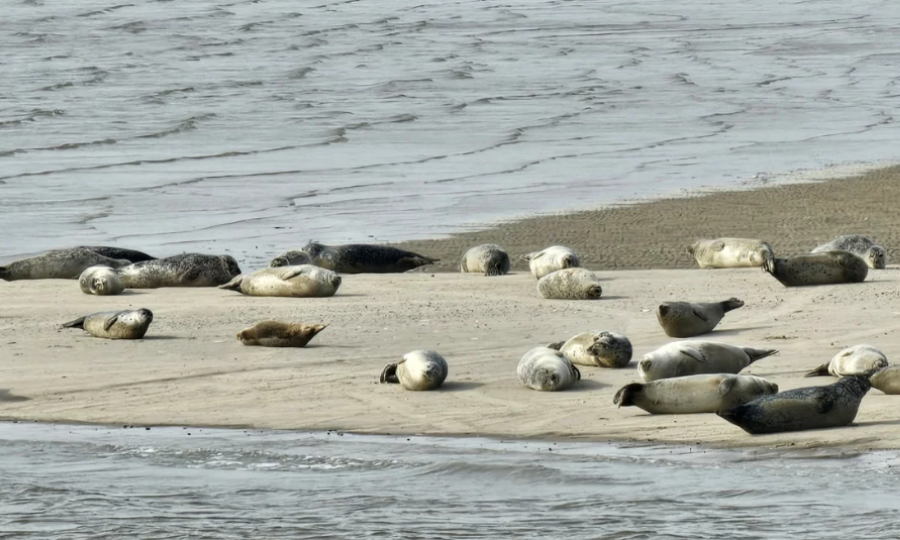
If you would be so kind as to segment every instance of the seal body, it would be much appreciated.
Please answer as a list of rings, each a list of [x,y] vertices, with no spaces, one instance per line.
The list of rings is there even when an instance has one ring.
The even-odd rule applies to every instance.
[[[787,259],[783,258],[773,259],[764,264],[764,270],[773,276],[786,287],[848,283],[855,283],[864,281],[868,272],[868,266],[863,259],[847,251],[829,251],[812,254],[802,255]]]
[[[737,238],[700,239],[688,247],[688,252],[697,262],[700,268],[723,268],[756,267],[761,266],[768,260],[774,258],[774,253],[770,244],[757,239]]]
[[[520,360],[517,367],[517,374],[521,383],[531,389],[542,391],[555,391],[564,390],[568,388],[581,378],[580,372],[560,351],[545,347],[537,347],[527,352]]]
[[[100,265],[115,268],[121,267],[131,264],[129,260],[109,258],[86,247],[77,247],[69,249],[53,250],[39,256],[21,260],[0,267],[0,279],[10,281],[32,279],[78,279],[87,268]]]
[[[869,238],[865,236],[857,234],[851,234],[838,237],[830,242],[818,246],[811,251],[811,253],[816,253],[832,251],[848,251],[862,258],[867,264],[869,268],[876,269],[885,269],[887,261],[886,250]]]
[[[590,366],[616,368],[625,367],[631,360],[633,353],[633,348],[629,339],[625,335],[604,331],[591,331],[581,333],[560,344],[550,344],[549,348],[560,350],[568,360],[574,364]]]
[[[127,260],[133,263],[151,260],[155,260],[157,258],[143,252],[129,249],[106,246],[86,246],[86,248],[103,256],[115,259],[122,259]]]
[[[687,338],[709,333],[717,326],[727,312],[744,306],[744,302],[736,298],[732,298],[723,302],[709,303],[665,302],[658,307],[656,313],[658,321],[666,334],[671,337],[682,338]]]
[[[270,261],[270,267],[274,268],[286,266],[295,266],[307,264],[312,264],[312,261],[308,254],[301,250],[298,249],[294,250],[289,250],[282,253]]]
[[[510,260],[508,255],[503,248],[495,244],[484,244],[469,249],[463,256],[460,265],[460,271],[463,273],[481,273],[487,276],[498,276],[508,274],[510,267]]]
[[[95,295],[116,295],[120,294],[124,291],[124,287],[116,271],[109,267],[105,266],[94,266],[85,270],[79,277],[79,286],[83,293]]]
[[[432,264],[440,260],[431,258],[390,246],[363,244],[354,244],[330,246],[311,241],[301,250],[309,256],[312,264],[343,274],[376,273],[402,273],[426,265]]]
[[[872,386],[886,394],[900,394],[900,366],[889,366],[874,373],[870,378]]]
[[[126,310],[95,313],[61,325],[65,328],[80,328],[96,337],[111,339],[140,339],[144,337],[154,316],[150,310],[142,308],[134,311]]]
[[[553,272],[539,279],[537,285],[538,292],[544,299],[563,299],[576,300],[599,299],[602,295],[602,289],[599,278],[591,272],[582,268],[570,268]]]
[[[211,287],[224,284],[241,273],[240,267],[233,257],[226,255],[220,256],[200,254],[182,254],[166,258],[135,263],[116,270],[126,288],[195,287]]]
[[[761,397],[755,400],[727,411],[717,412],[720,417],[752,434],[762,434],[837,427],[847,425],[855,419],[861,401],[871,387],[870,381],[863,377],[846,377],[831,385],[796,389]]]
[[[404,389],[418,391],[436,389],[442,385],[448,374],[448,365],[445,359],[435,351],[429,350],[416,350],[404,355],[399,362],[386,365],[380,377],[380,383],[399,383]]]
[[[539,279],[555,271],[580,266],[580,260],[576,253],[568,247],[560,246],[552,246],[543,250],[525,255],[524,258],[529,264],[529,269],[535,278]]]
[[[240,274],[227,283],[220,286],[219,289],[233,290],[252,296],[265,296],[303,298],[312,297],[329,297],[334,295],[342,282],[341,276],[332,271],[311,265],[301,265],[262,269],[249,274]]]
[[[839,352],[828,362],[807,373],[804,377],[831,375],[835,377],[860,376],[868,376],[875,372],[888,366],[888,361],[885,355],[879,350],[869,345],[857,345],[843,349]]]
[[[272,320],[265,320],[243,330],[237,334],[237,340],[243,344],[249,346],[278,347],[304,347],[319,333],[328,326],[321,324],[288,323]]]
[[[650,353],[644,355],[638,366],[638,372],[644,381],[650,381],[692,375],[726,373],[736,374],[755,361],[775,354],[778,351],[769,349],[764,350],[738,346],[713,341],[683,340],[667,344]]]
[[[658,380],[644,384],[634,383],[622,387],[614,397],[614,404],[620,406],[635,406],[652,414],[682,414],[713,413],[731,409],[763,396],[778,393],[778,386],[762,378],[748,375],[718,374],[704,374]]]

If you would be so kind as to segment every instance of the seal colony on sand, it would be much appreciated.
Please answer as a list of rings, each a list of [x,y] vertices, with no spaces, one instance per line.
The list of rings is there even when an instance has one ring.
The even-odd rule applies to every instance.
[[[144,337],[154,316],[150,310],[144,308],[136,310],[111,311],[91,314],[63,324],[62,328],[79,328],[96,337],[111,339],[140,339]]]
[[[294,266],[313,263],[309,255],[300,249],[293,249],[281,253],[270,261],[270,267],[274,268],[286,266]]]
[[[52,250],[42,255],[13,262],[5,266],[0,266],[0,279],[8,281],[31,279],[78,279],[85,269],[95,266],[104,266],[115,268],[130,265],[131,261],[124,259],[115,259],[105,256],[90,248],[84,247],[77,247],[69,249]]]
[[[687,338],[709,333],[717,326],[727,312],[744,306],[744,302],[736,298],[732,298],[723,302],[709,303],[665,302],[658,307],[656,313],[658,322],[668,336],[678,338]]]
[[[241,273],[240,267],[233,257],[228,255],[182,254],[166,258],[132,264],[116,270],[126,288],[195,287],[212,287],[222,285]]]
[[[499,245],[493,244],[482,244],[466,251],[461,260],[460,265],[460,271],[463,273],[480,273],[486,276],[498,276],[508,274],[510,267],[510,260],[508,254]]]
[[[696,260],[700,268],[725,268],[756,267],[761,266],[767,261],[774,258],[774,253],[770,244],[761,240],[744,238],[719,238],[717,239],[698,240],[687,248],[688,253]]]
[[[227,283],[219,286],[220,289],[231,290],[252,296],[287,297],[299,298],[330,297],[334,295],[340,286],[342,281],[341,277],[333,271],[311,265],[301,265],[262,269],[249,274],[240,274]]]
[[[564,342],[559,342],[548,345],[548,348],[559,350],[574,364],[599,367],[619,368],[624,367],[630,362],[633,352],[633,346],[626,336],[606,331],[582,332]]]
[[[576,253],[568,247],[560,246],[552,246],[540,251],[527,254],[522,258],[529,263],[529,269],[537,280],[555,271],[580,266],[580,260]]]
[[[319,333],[328,326],[321,324],[289,323],[273,320],[265,320],[243,330],[237,334],[237,340],[247,346],[280,347],[304,347]]]
[[[401,384],[404,389],[416,391],[432,390],[441,386],[448,375],[448,365],[445,359],[435,351],[429,350],[417,350],[405,354],[399,362],[387,364],[381,373],[380,382],[385,383]]]
[[[541,391],[556,391],[565,390],[582,378],[580,372],[560,351],[545,347],[537,347],[528,351],[520,360],[517,366],[517,375],[521,383],[531,389]]]
[[[602,295],[602,289],[599,278],[591,272],[582,268],[570,268],[553,272],[539,279],[537,285],[537,291],[545,299],[580,300],[588,300],[599,299]]]
[[[846,348],[839,352],[828,362],[807,373],[804,377],[810,377],[831,375],[835,377],[860,376],[868,376],[875,372],[888,366],[888,361],[885,355],[879,350],[869,345],[858,345]]]
[[[613,401],[618,406],[635,406],[652,414],[684,414],[713,413],[734,408],[765,395],[778,393],[778,386],[762,378],[748,375],[718,374],[707,374],[672,378],[653,381],[645,384],[633,383],[622,387],[616,394]]]
[[[832,251],[845,251],[850,252],[858,256],[864,260],[871,269],[885,269],[887,261],[886,250],[869,238],[865,236],[857,234],[851,234],[838,237],[830,242],[818,246],[811,251],[811,253],[816,253]]]
[[[859,257],[849,252],[843,251],[829,251],[814,254],[802,255],[787,259],[783,258],[768,260],[763,269],[787,287],[863,282],[867,276],[869,266]]]
[[[642,379],[647,382],[656,380],[690,375],[724,373],[736,374],[754,362],[777,353],[775,349],[757,349],[732,345],[713,341],[685,340],[667,344],[644,356],[638,365],[638,372]]]
[[[105,266],[94,266],[85,270],[79,277],[79,284],[81,291],[87,294],[103,296],[120,294],[124,291],[124,287],[116,271],[109,267]]]
[[[440,260],[431,258],[390,246],[363,244],[354,244],[330,246],[311,241],[301,250],[309,256],[312,264],[343,274],[376,273],[400,273],[415,269],[422,266],[432,264]]]

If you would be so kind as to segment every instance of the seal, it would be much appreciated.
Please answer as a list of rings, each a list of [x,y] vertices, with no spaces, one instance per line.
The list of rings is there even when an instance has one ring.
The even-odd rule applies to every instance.
[[[117,268],[132,264],[129,260],[106,257],[86,247],[77,247],[69,249],[52,250],[42,255],[17,261],[5,266],[0,266],[0,278],[7,281],[45,279],[78,279],[87,268],[98,265]]]
[[[295,249],[286,251],[277,256],[270,261],[270,267],[274,268],[286,266],[296,266],[306,264],[312,264],[312,261],[308,254],[307,254],[300,249]]]
[[[124,290],[121,280],[115,270],[106,266],[92,266],[84,271],[79,278],[79,285],[82,292],[86,294],[97,295],[116,295],[121,294]]]
[[[777,353],[777,350],[767,349],[763,350],[711,341],[691,340],[683,340],[667,344],[643,356],[638,366],[638,373],[646,382],[662,379],[691,375],[725,373],[736,374],[753,362]]]
[[[140,339],[144,337],[154,316],[150,310],[144,308],[136,310],[111,311],[91,314],[69,322],[62,325],[63,328],[79,328],[96,337],[111,339]]]
[[[778,393],[778,386],[762,378],[749,375],[717,374],[704,374],[658,380],[644,384],[634,383],[622,387],[616,394],[613,401],[618,406],[635,406],[652,414],[684,414],[713,413],[732,409],[766,395]]]
[[[722,302],[710,303],[665,302],[659,305],[656,312],[658,322],[668,336],[678,338],[688,338],[712,332],[722,319],[726,313],[744,306],[744,302],[736,298],[731,298]]]
[[[900,393],[900,366],[889,366],[874,373],[870,378],[872,386],[886,394],[894,395]]]
[[[602,295],[602,289],[599,278],[591,272],[582,268],[570,268],[553,272],[539,279],[537,285],[537,291],[544,299],[557,299],[584,300],[599,299]]]
[[[540,251],[534,252],[524,255],[523,259],[529,263],[529,268],[533,276],[538,279],[558,270],[580,266],[580,260],[578,256],[574,251],[567,247],[561,246],[552,246]]]
[[[720,417],[752,434],[763,434],[837,427],[847,425],[855,419],[861,401],[871,387],[870,381],[864,377],[846,377],[831,385],[796,389],[761,397],[755,400],[727,411],[717,412]]]
[[[103,256],[115,259],[122,259],[127,260],[133,263],[151,260],[156,260],[156,258],[143,252],[129,249],[106,246],[85,246],[85,248],[95,252]]]
[[[440,260],[431,258],[390,246],[363,244],[354,244],[330,246],[311,241],[302,249],[310,258],[312,264],[343,274],[376,273],[401,273],[438,262]]]
[[[560,351],[545,347],[539,347],[529,350],[520,360],[517,367],[517,374],[520,381],[525,386],[534,390],[545,391],[556,391],[565,390],[582,378],[580,372]]]
[[[839,352],[828,362],[805,374],[805,377],[825,376],[830,375],[835,377],[860,376],[869,376],[879,370],[888,367],[887,357],[879,350],[869,345],[857,345],[843,349]]]
[[[857,234],[851,234],[838,237],[830,242],[818,246],[811,251],[811,253],[817,253],[831,251],[848,251],[858,256],[864,260],[870,269],[883,269],[886,267],[887,257],[885,248],[877,244],[872,240],[865,236]]]
[[[432,390],[441,386],[448,375],[448,364],[442,356],[433,350],[417,350],[405,354],[399,362],[387,364],[381,373],[380,382],[385,383],[401,384],[404,389],[416,391]]]
[[[499,246],[495,244],[482,244],[468,250],[463,256],[460,265],[460,271],[463,273],[481,273],[487,276],[498,276],[508,274],[510,267],[510,260],[508,254]]]
[[[774,253],[770,244],[761,240],[744,238],[720,238],[698,240],[688,247],[687,251],[697,262],[700,268],[723,268],[756,267],[761,266],[768,260],[774,258]]]
[[[786,287],[850,283],[856,283],[864,281],[868,272],[868,266],[863,259],[847,251],[829,251],[813,254],[802,255],[789,258],[778,258],[767,261],[764,266],[764,270],[773,276]]]
[[[126,288],[194,287],[210,287],[222,285],[241,273],[240,267],[233,257],[226,255],[220,256],[188,253],[156,260],[139,262],[117,269],[123,284]]]
[[[339,275],[332,271],[312,265],[300,265],[261,269],[249,274],[240,274],[227,283],[219,286],[220,289],[231,290],[252,296],[307,298],[320,297],[330,297],[334,295],[343,281]]]
[[[264,320],[251,327],[244,329],[237,334],[237,340],[247,346],[280,347],[304,347],[319,333],[328,326],[321,324],[289,323],[273,320]]]
[[[589,366],[615,368],[625,367],[631,360],[633,353],[633,348],[629,339],[625,335],[604,331],[591,331],[578,334],[564,342],[551,343],[548,347],[562,352],[568,360],[575,364]]]

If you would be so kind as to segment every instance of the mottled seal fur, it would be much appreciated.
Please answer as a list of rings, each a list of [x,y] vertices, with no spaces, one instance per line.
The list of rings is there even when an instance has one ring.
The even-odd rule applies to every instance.
[[[688,253],[696,260],[700,268],[723,268],[756,267],[761,266],[768,260],[774,258],[774,253],[770,244],[761,240],[744,238],[719,238],[699,240],[695,242],[687,248]]]
[[[463,273],[479,273],[489,276],[498,276],[508,274],[510,267],[510,260],[508,255],[503,248],[495,244],[482,244],[468,250],[463,256],[460,263],[460,271]]]
[[[93,251],[103,256],[115,259],[122,259],[127,260],[133,263],[151,260],[155,260],[157,258],[140,251],[123,248],[112,247],[108,246],[85,246],[85,248]]]
[[[773,276],[786,287],[849,283],[856,283],[864,281],[868,272],[868,266],[864,260],[858,256],[846,251],[830,251],[803,255],[788,258],[777,258],[766,262],[763,269]]]
[[[237,334],[237,340],[247,346],[280,347],[304,347],[319,333],[328,326],[321,324],[289,323],[273,320],[265,320],[243,330]]]
[[[543,250],[527,254],[523,257],[529,264],[529,269],[535,278],[539,279],[555,271],[580,266],[580,260],[578,256],[574,251],[567,247],[561,246],[551,246]]]
[[[277,256],[270,261],[270,267],[274,268],[286,266],[295,266],[313,263],[309,255],[300,249],[286,251]]]
[[[868,376],[875,372],[888,366],[888,361],[885,355],[879,350],[869,345],[857,345],[843,349],[839,352],[828,362],[807,373],[805,377],[823,376],[830,375],[836,377],[859,376]]]
[[[96,337],[111,339],[140,339],[144,337],[154,316],[150,310],[144,308],[136,310],[126,310],[95,313],[61,325],[65,328],[79,328]]]
[[[241,273],[240,267],[233,257],[226,255],[221,256],[200,254],[182,254],[166,258],[132,264],[116,270],[126,288],[192,287],[212,287],[224,284]]]
[[[635,406],[652,414],[684,414],[713,413],[732,409],[765,395],[778,393],[778,386],[762,378],[748,375],[720,374],[704,374],[658,380],[644,384],[634,383],[622,387],[616,394],[613,401],[618,406]]]
[[[548,347],[560,351],[574,364],[590,366],[616,368],[625,367],[631,360],[633,353],[633,348],[629,339],[625,335],[604,331],[590,331],[578,334],[564,342],[551,343]]]
[[[311,241],[302,249],[310,258],[312,264],[343,274],[376,273],[399,273],[409,271],[425,265],[430,265],[440,260],[431,258],[390,246],[363,244],[354,244],[330,246]]]
[[[668,336],[678,338],[688,338],[712,332],[727,312],[744,306],[744,302],[736,298],[732,298],[725,301],[712,303],[666,302],[659,305],[656,312],[658,322]]]
[[[252,296],[307,298],[318,297],[330,297],[334,295],[343,281],[339,275],[332,271],[312,265],[301,265],[262,269],[249,274],[240,274],[227,283],[219,286],[220,289],[233,290]]]
[[[420,391],[436,389],[442,385],[448,374],[448,365],[445,359],[435,351],[429,350],[417,350],[405,354],[399,362],[387,364],[380,375],[380,383],[398,383],[407,390]]]
[[[865,236],[857,234],[851,234],[838,237],[830,242],[818,246],[811,251],[811,253],[817,253],[831,251],[848,251],[862,258],[871,269],[883,269],[886,267],[887,257],[885,248],[877,244],[872,240]]]
[[[82,292],[86,294],[97,295],[118,295],[124,291],[124,287],[118,275],[114,269],[106,266],[94,266],[85,270],[79,277],[79,285]]]
[[[570,268],[553,272],[539,279],[537,285],[537,290],[544,299],[559,299],[580,300],[599,299],[602,295],[602,289],[599,278],[591,272],[582,268]]]
[[[8,281],[35,279],[78,279],[85,270],[93,266],[105,266],[113,268],[123,267],[132,263],[127,259],[114,259],[103,255],[84,246],[68,249],[52,250],[42,255],[13,262],[5,266],[0,266],[0,279]]]
[[[517,374],[521,383],[531,389],[542,391],[556,391],[565,390],[582,378],[580,372],[560,351],[545,347],[538,347],[528,351],[520,360],[517,367]]]
[[[855,419],[861,401],[871,387],[870,381],[864,377],[846,377],[831,385],[796,389],[762,397],[727,411],[723,411],[716,413],[722,418],[751,434],[763,434],[837,427],[849,424]]]
[[[736,374],[755,361],[773,355],[779,351],[771,349],[757,349],[732,345],[713,341],[691,340],[683,340],[667,344],[644,356],[638,365],[638,374],[646,381],[691,375],[725,373]]]
[[[874,373],[870,378],[872,386],[886,394],[900,394],[900,366],[889,366]]]

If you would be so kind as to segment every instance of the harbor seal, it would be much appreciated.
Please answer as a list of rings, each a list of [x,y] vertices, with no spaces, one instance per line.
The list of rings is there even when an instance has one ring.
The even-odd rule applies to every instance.
[[[761,266],[768,260],[774,258],[774,253],[770,244],[759,239],[736,238],[700,239],[687,248],[688,253],[696,260],[700,268],[723,268],[756,267]]]
[[[870,381],[873,387],[887,394],[893,395],[900,394],[900,366],[889,366],[876,372],[870,377]]]
[[[517,367],[517,374],[520,381],[525,386],[534,390],[545,391],[559,391],[568,388],[581,378],[580,371],[560,351],[545,347],[537,347],[528,351],[520,360]]]
[[[405,354],[399,362],[387,364],[381,373],[380,382],[385,383],[401,384],[404,389],[416,391],[432,390],[441,386],[448,375],[448,364],[442,356],[433,350],[417,350]]]
[[[888,366],[887,358],[881,351],[869,345],[857,345],[843,349],[839,352],[828,362],[805,374],[805,377],[825,376],[830,375],[835,377],[860,376],[868,376],[875,372]]]
[[[156,260],[156,258],[143,252],[129,249],[106,246],[84,246],[85,248],[95,252],[103,256],[115,259],[122,259],[127,260],[133,263],[151,260]]]
[[[0,266],[0,278],[6,281],[46,279],[78,279],[83,272],[88,268],[99,265],[114,268],[122,267],[131,264],[130,260],[122,259],[114,259],[100,254],[86,247],[77,247],[69,249],[52,250],[42,255],[13,262],[5,266]]]
[[[861,401],[871,387],[870,381],[864,377],[846,377],[831,385],[796,389],[762,397],[728,411],[716,412],[720,417],[752,434],[762,434],[836,427],[847,425],[855,419]]]
[[[568,299],[572,300],[599,299],[602,295],[602,289],[599,279],[595,274],[582,268],[570,268],[553,272],[539,279],[537,285],[537,290],[544,299]]]
[[[273,320],[264,320],[251,327],[244,329],[237,334],[237,340],[247,346],[280,347],[304,347],[319,333],[328,326],[321,324],[289,323]]]
[[[226,255],[220,256],[188,253],[156,260],[139,262],[117,269],[118,274],[126,288],[194,287],[210,287],[222,285],[241,273],[240,267],[233,257]]]
[[[311,241],[302,249],[310,258],[312,264],[343,274],[376,273],[401,273],[438,262],[440,260],[431,258],[390,246],[363,244],[354,244],[330,246]]]
[[[97,295],[116,295],[120,294],[124,291],[124,287],[118,275],[114,269],[106,266],[92,266],[84,271],[79,278],[79,285],[82,292],[86,294]]]
[[[254,296],[305,298],[320,297],[330,297],[334,295],[343,281],[339,275],[332,271],[312,265],[300,265],[261,269],[249,274],[240,274],[227,283],[219,286],[220,289],[231,290]]]
[[[468,250],[463,256],[460,265],[460,271],[463,273],[481,273],[487,276],[498,276],[508,274],[510,267],[510,260],[508,254],[499,246],[495,244],[482,244]]]
[[[786,287],[819,285],[863,282],[867,276],[868,266],[863,259],[847,251],[829,251],[786,258],[771,259],[765,263],[764,270],[773,276]]]
[[[778,393],[778,386],[762,378],[749,375],[719,374],[704,374],[658,380],[644,384],[634,383],[622,387],[615,395],[613,403],[619,406],[635,406],[652,414],[684,414],[713,413],[731,409],[754,400],[762,396]]]
[[[111,339],[140,339],[144,337],[154,316],[150,310],[144,308],[136,310],[111,311],[91,314],[63,324],[62,328],[79,328],[96,337]]]
[[[768,349],[764,350],[738,346],[713,341],[683,340],[667,344],[643,356],[638,366],[638,373],[645,382],[689,375],[725,373],[736,374],[753,362],[777,353],[777,350]]]
[[[811,253],[817,253],[831,251],[848,251],[858,256],[864,260],[870,269],[885,269],[887,261],[886,250],[869,238],[865,236],[857,234],[851,234],[838,237],[830,242],[818,246],[811,251]]]
[[[574,364],[589,366],[616,368],[625,367],[631,360],[633,353],[633,348],[629,339],[623,335],[605,331],[591,331],[578,334],[564,342],[559,342],[548,345],[548,348],[559,350]]]
[[[538,279],[558,270],[580,266],[580,259],[574,251],[567,247],[561,246],[551,246],[543,250],[527,254],[523,257],[529,264],[529,268],[534,277]]]
[[[298,248],[294,250],[289,250],[282,253],[271,260],[270,265],[273,268],[287,266],[295,266],[307,264],[312,264],[312,261],[308,254]]]
[[[688,338],[712,332],[727,312],[744,306],[744,302],[736,298],[732,298],[725,301],[712,303],[665,302],[659,305],[656,312],[657,319],[667,336],[678,338]]]

